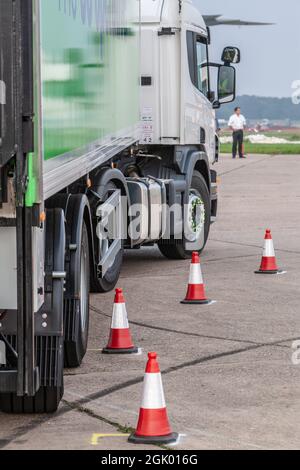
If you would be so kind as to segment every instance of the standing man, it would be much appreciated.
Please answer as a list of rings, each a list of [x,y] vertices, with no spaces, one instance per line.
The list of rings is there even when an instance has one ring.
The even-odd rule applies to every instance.
[[[243,150],[244,130],[246,125],[246,121],[245,117],[241,113],[240,107],[235,107],[235,112],[230,118],[228,125],[231,129],[233,133],[233,139],[232,156],[235,160],[237,151],[238,148],[239,158],[247,158],[243,154]]]

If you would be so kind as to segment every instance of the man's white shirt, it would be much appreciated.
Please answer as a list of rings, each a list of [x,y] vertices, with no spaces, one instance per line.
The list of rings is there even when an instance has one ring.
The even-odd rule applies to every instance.
[[[238,116],[237,114],[233,114],[230,118],[228,125],[229,127],[233,128],[234,131],[243,130],[245,130],[244,129],[246,125],[246,120],[244,116],[242,115]]]

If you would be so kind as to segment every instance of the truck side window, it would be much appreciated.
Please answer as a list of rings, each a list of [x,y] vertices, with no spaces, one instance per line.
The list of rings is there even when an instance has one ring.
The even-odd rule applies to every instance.
[[[209,79],[208,62],[207,45],[205,39],[198,37],[196,43],[197,65],[197,88],[206,96],[208,95],[209,87]]]
[[[208,55],[207,40],[196,33],[191,31],[187,31],[187,40],[188,58],[191,80],[194,86],[202,93],[207,97],[209,89],[209,78]]]

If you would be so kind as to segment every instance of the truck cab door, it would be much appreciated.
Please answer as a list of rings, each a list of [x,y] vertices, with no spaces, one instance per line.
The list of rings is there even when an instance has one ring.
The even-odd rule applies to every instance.
[[[204,145],[209,160],[212,164],[215,158],[215,113],[209,99],[210,93],[210,79],[208,63],[208,39],[206,27],[203,19],[198,9],[187,2],[183,2],[182,6],[181,51],[182,62],[181,73],[181,107],[182,111],[181,124],[181,143],[185,145]]]

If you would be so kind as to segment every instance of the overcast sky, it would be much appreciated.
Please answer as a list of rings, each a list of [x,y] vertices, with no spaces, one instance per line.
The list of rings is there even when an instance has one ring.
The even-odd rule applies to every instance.
[[[247,20],[273,22],[276,26],[260,27],[252,27],[220,26],[212,28],[212,45],[211,60],[219,60],[223,46],[230,45],[240,46],[242,53],[242,62],[238,67],[238,94],[253,94],[261,96],[291,97],[291,85],[294,80],[300,80],[300,0],[287,0],[283,1],[275,0],[193,0],[199,4],[202,14],[222,14],[227,18]]]

